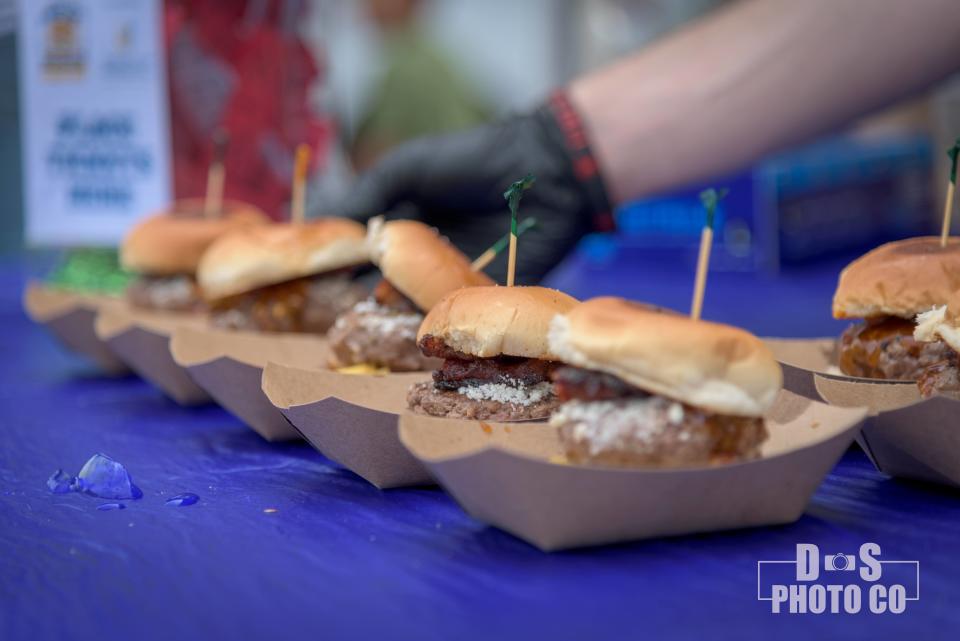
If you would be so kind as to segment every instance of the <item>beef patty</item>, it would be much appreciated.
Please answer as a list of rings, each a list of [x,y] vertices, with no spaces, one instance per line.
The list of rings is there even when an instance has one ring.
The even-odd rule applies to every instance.
[[[126,294],[131,305],[138,308],[169,311],[200,311],[205,308],[205,304],[200,293],[199,287],[194,277],[184,274],[169,276],[142,276],[138,278],[129,285]]]
[[[548,418],[561,401],[552,393],[550,382],[543,382],[533,385],[514,384],[510,382],[484,383],[465,385],[455,390],[437,388],[433,382],[423,382],[412,385],[407,394],[408,407],[415,412],[441,417],[480,420],[503,421],[537,420]]]
[[[424,383],[413,386],[408,394],[408,404],[412,410],[437,416],[503,421],[540,419],[547,418],[560,401],[554,396],[550,376],[560,365],[553,361],[504,355],[493,357],[475,357],[450,348],[440,338],[428,335],[422,338],[419,343],[422,353],[431,357],[444,359],[442,365],[433,372],[433,383]]]
[[[759,457],[760,446],[768,435],[762,418],[720,415],[643,391],[611,374],[564,366],[553,374],[558,396],[566,402],[554,413],[550,424],[557,427],[568,461],[575,463],[596,463],[618,466],[647,466],[670,467],[725,463]]]
[[[927,343],[918,341],[913,338],[914,325],[911,321],[895,317],[883,317],[852,325],[841,334],[839,349],[839,368],[845,375],[881,379],[917,381],[926,368],[949,357],[949,349],[943,342]]]
[[[265,287],[216,302],[212,310],[212,322],[215,326],[227,329],[270,332],[324,333],[331,327],[340,313],[346,311],[367,295],[363,286],[353,281],[349,272],[337,272],[297,279]]]
[[[422,314],[379,304],[374,299],[358,302],[349,312],[339,316],[327,336],[331,354],[331,366],[335,368],[361,364],[369,364],[379,367],[385,367],[395,372],[428,370],[440,364],[439,360],[427,357],[421,353],[416,344],[416,335],[423,318]]]
[[[941,342],[948,353],[944,359],[925,368],[919,377],[917,382],[922,396],[928,398],[939,393],[954,395],[960,394],[960,355],[946,344]]]

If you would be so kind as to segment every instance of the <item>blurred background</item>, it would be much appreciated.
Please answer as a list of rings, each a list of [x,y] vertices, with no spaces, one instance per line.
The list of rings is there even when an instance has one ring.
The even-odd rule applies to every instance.
[[[114,56],[137,48],[136,39],[154,35],[163,54],[155,70],[162,83],[162,104],[155,108],[161,147],[156,161],[170,166],[162,177],[164,198],[203,194],[212,133],[220,126],[230,129],[226,196],[257,203],[277,219],[288,215],[293,148],[304,139],[315,149],[309,200],[321,210],[351,188],[353,177],[393,145],[416,136],[467,127],[510,112],[533,107],[570,78],[631,51],[725,3],[721,0],[358,0],[143,0],[133,2],[102,1],[102,6],[146,12],[157,34],[144,34],[123,23],[115,35]],[[719,214],[712,270],[768,278],[803,268],[833,273],[851,256],[885,240],[937,231],[947,168],[944,152],[960,129],[960,81],[955,79],[927,94],[872,116],[847,130],[780,153],[711,182],[732,188]],[[28,202],[24,189],[28,164],[37,160],[24,148],[32,101],[26,96],[24,55],[32,55],[34,43],[24,43],[25,9],[39,21],[40,47],[66,46],[60,57],[98,44],[80,36],[91,2],[78,0],[0,0],[0,250],[8,255],[30,248],[70,247],[70,234],[31,233],[26,218],[46,216],[43,202]],[[579,293],[587,279],[623,295],[645,293],[632,287],[652,260],[689,270],[693,264],[703,215],[696,194],[704,185],[691,185],[675,193],[661,194],[619,208],[617,233],[589,236],[548,281]],[[117,217],[115,239],[130,222]],[[86,73],[99,70],[91,53]],[[80,233],[76,244],[110,244],[86,240]],[[85,193],[87,209],[100,205]]]

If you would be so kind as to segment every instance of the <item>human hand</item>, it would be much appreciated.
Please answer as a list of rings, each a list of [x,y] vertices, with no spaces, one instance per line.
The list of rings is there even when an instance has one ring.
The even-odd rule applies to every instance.
[[[509,229],[509,213],[502,194],[512,182],[530,172],[536,177],[536,184],[524,195],[519,218],[536,217],[539,224],[522,237],[518,254],[517,283],[534,284],[575,246],[584,233],[612,228],[609,203],[597,168],[576,115],[560,93],[544,106],[531,113],[512,117],[462,132],[416,139],[396,147],[362,175],[339,210],[339,214],[363,220],[384,213],[397,217],[415,217],[436,227],[471,258],[475,258]],[[486,271],[501,283],[506,271],[506,258],[500,257]]]

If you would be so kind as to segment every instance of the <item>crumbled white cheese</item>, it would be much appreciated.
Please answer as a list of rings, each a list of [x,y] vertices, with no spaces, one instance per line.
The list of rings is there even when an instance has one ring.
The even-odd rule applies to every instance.
[[[381,334],[398,334],[401,338],[415,340],[418,331],[423,319],[422,314],[410,313],[399,313],[387,307],[379,305],[373,298],[358,302],[351,310],[356,313],[358,323],[363,329]],[[346,321],[341,316],[336,322],[337,327],[342,328]]]
[[[673,402],[668,409],[667,417],[670,423],[676,425],[682,423],[684,416],[684,411],[682,405],[679,403]]]
[[[463,386],[457,389],[458,393],[473,400],[480,401],[487,400],[516,405],[528,406],[546,399],[552,392],[552,384],[548,382],[539,383],[531,386],[525,385],[518,381],[510,381],[506,383],[488,383],[472,386]]]
[[[162,308],[185,304],[189,303],[193,296],[194,287],[192,279],[186,276],[177,276],[161,279],[157,279],[153,281],[150,294],[155,305]]]
[[[914,331],[914,338],[919,341],[924,342],[933,342],[939,339],[939,330],[941,326],[945,321],[946,310],[946,306],[936,306],[928,311],[918,314],[916,318],[916,327]]]
[[[356,303],[351,310],[359,314],[372,313],[379,313],[383,314],[389,311],[387,308],[378,304],[374,298],[367,298]]]
[[[397,334],[401,337],[407,339],[415,340],[417,335],[418,330],[423,320],[422,316],[418,314],[404,314],[400,315],[390,315],[386,316],[370,315],[365,315],[359,318],[359,324],[365,329],[385,334]]]
[[[688,441],[693,437],[682,424],[684,417],[684,410],[681,404],[658,396],[622,401],[570,401],[561,406],[550,419],[550,425],[559,428],[566,425],[573,425],[572,436],[574,441],[587,444],[592,455],[611,450],[615,450],[630,442],[634,448],[644,443],[653,444],[666,429],[677,430],[676,437],[681,441]]]
[[[247,318],[242,312],[236,309],[228,309],[219,313],[219,315],[216,321],[218,326],[228,328],[245,327],[247,324]]]

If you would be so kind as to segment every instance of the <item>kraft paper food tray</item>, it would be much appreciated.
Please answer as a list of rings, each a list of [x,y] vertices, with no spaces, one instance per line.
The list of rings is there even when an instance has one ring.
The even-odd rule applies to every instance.
[[[770,439],[763,446],[763,457],[755,461],[715,467],[680,469],[627,469],[559,464],[550,461],[562,454],[556,430],[545,424],[489,424],[405,414],[400,418],[400,437],[404,445],[430,470],[439,483],[475,518],[505,530],[546,551],[659,537],[793,522],[803,513],[812,493],[852,441],[866,413],[866,409],[833,407],[783,390],[767,420]]]
[[[818,373],[831,376],[842,376],[836,366],[836,338],[797,339],[777,338],[765,338],[764,340],[783,370],[784,388],[812,400],[821,400],[816,390],[814,382],[814,374]]]
[[[271,360],[300,367],[321,367],[327,362],[328,350],[324,338],[316,335],[236,332],[206,328],[184,328],[175,331],[170,343],[170,351],[174,361],[189,372],[190,377],[219,404],[237,417],[268,441],[299,439],[299,434],[265,396],[261,388],[261,378],[264,366]]]
[[[820,396],[830,404],[843,407],[867,407],[870,413],[857,440],[879,470],[892,476],[915,479],[960,487],[960,400],[943,396],[923,399],[916,384],[912,382],[884,381],[865,381],[861,379],[845,379],[815,375],[815,385]]]
[[[142,378],[154,385],[174,401],[183,406],[192,406],[210,402],[210,396],[192,380],[187,372],[172,359],[169,348],[170,338],[175,329],[182,326],[202,326],[207,322],[205,314],[162,312],[134,309],[128,306],[101,309],[98,313],[94,325],[96,334],[118,358]]]
[[[322,453],[381,489],[429,484],[433,482],[429,472],[401,444],[398,433],[398,415],[406,410],[406,394],[410,385],[431,378],[427,372],[382,375],[350,375],[316,368],[301,369],[270,362],[264,370],[262,383],[264,392],[270,400],[311,444]]]
[[[124,308],[125,304],[122,299],[110,296],[74,292],[35,283],[28,284],[23,297],[23,306],[29,318],[45,327],[68,349],[86,357],[98,365],[108,376],[125,374],[130,371],[96,335],[94,329],[95,318],[99,309],[110,307]]]
[[[877,379],[847,376],[840,371],[837,365],[836,339],[831,338],[798,339],[766,338],[764,340],[781,366],[784,378],[784,388],[812,400],[823,400],[817,389],[816,378],[871,384],[877,383]],[[907,382],[896,381],[902,385]]]
[[[960,401],[941,397],[923,401],[915,382],[908,381],[887,381],[842,375],[836,367],[836,338],[817,339],[764,339],[783,368],[785,388],[809,398],[844,407],[867,407],[871,412],[856,440],[878,470],[892,476],[960,486]]]

